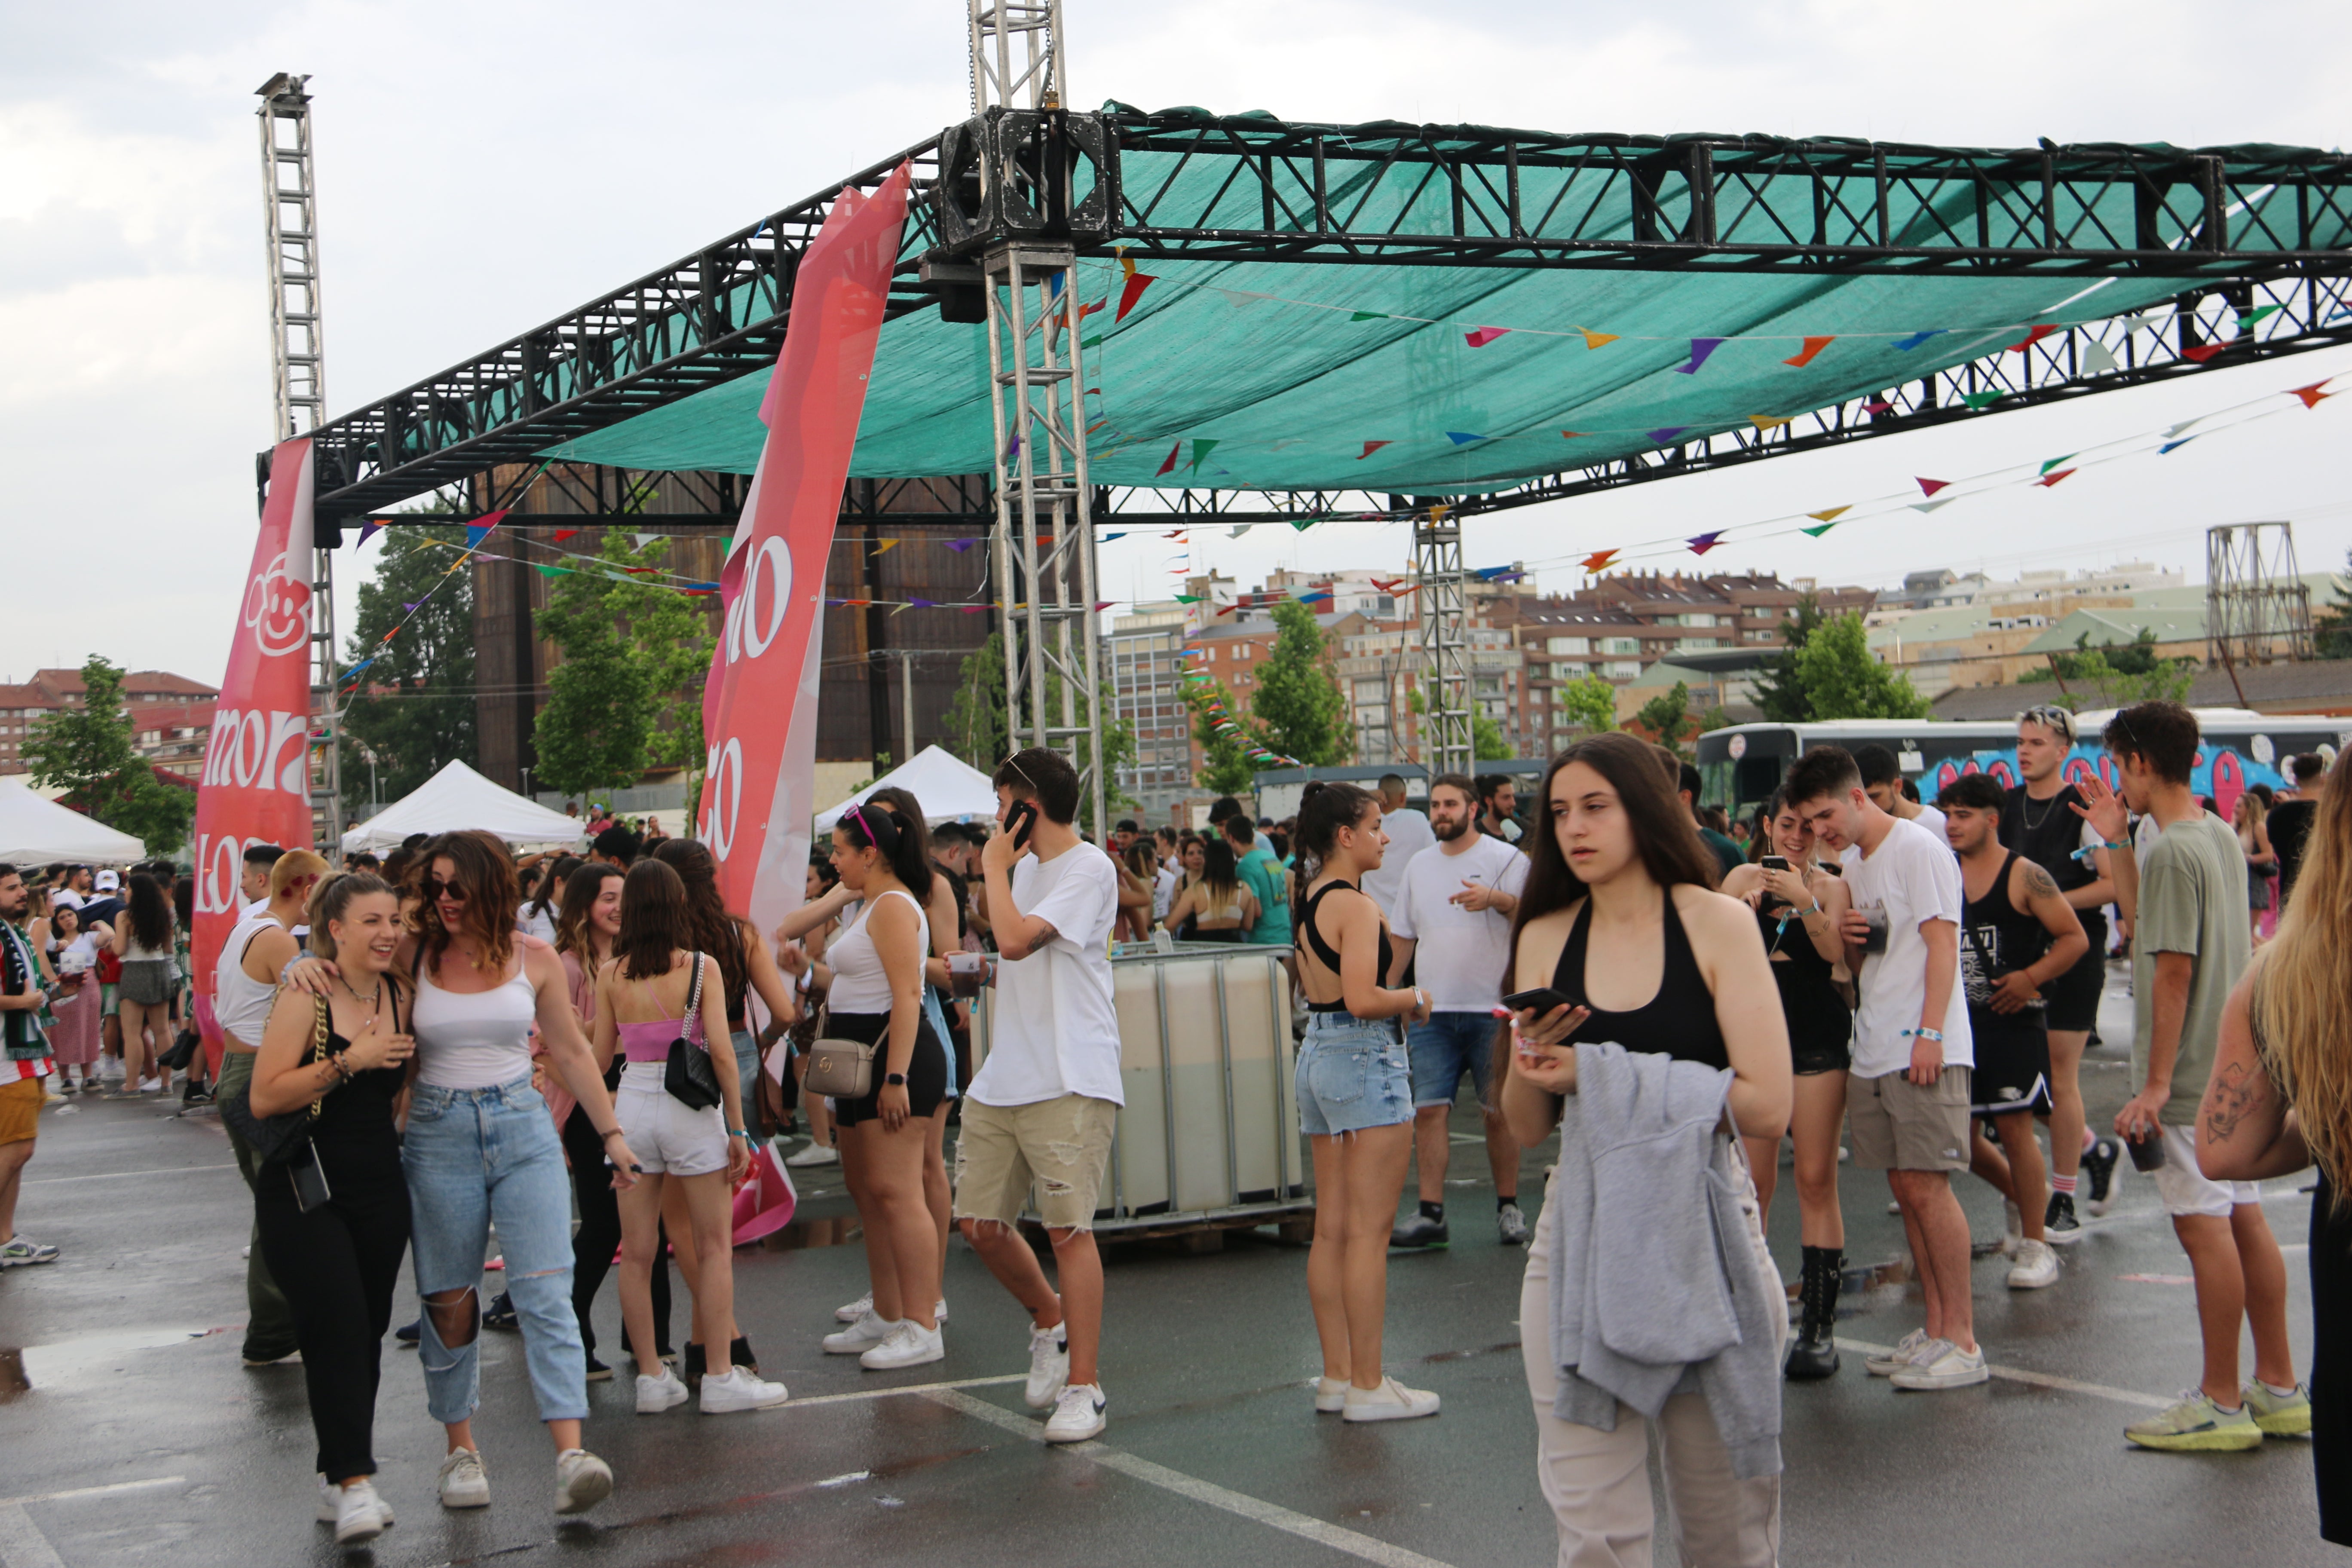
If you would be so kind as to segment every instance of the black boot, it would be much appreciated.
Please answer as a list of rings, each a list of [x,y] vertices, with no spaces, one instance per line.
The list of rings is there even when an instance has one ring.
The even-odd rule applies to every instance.
[[[1803,1248],[1803,1277],[1801,1288],[1802,1314],[1800,1331],[1789,1349],[1785,1370],[1787,1377],[1797,1382],[1828,1378],[1837,1372],[1840,1363],[1834,1341],[1835,1310],[1842,1284],[1843,1253],[1837,1249],[1807,1247]]]
[[[739,1335],[731,1342],[730,1354],[730,1365],[740,1367],[748,1368],[756,1374],[759,1369],[757,1359],[749,1343],[747,1337]]]
[[[706,1369],[706,1357],[705,1345],[689,1342],[685,1348],[681,1378],[690,1387],[698,1387]]]

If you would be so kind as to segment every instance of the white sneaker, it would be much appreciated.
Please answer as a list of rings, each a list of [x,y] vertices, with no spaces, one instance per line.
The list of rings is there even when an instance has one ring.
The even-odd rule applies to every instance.
[[[318,1522],[331,1524],[338,1523],[344,1489],[320,1476],[320,1500],[317,1515]],[[370,1478],[367,1482],[370,1495],[374,1499],[374,1505],[381,1514],[383,1528],[391,1528],[394,1521],[391,1507],[373,1492]]]
[[[2012,1266],[2008,1271],[2006,1281],[2010,1288],[2017,1289],[2032,1289],[2048,1287],[2057,1282],[2060,1275],[2060,1264],[2055,1251],[2044,1241],[2022,1238]]]
[[[459,1448],[447,1455],[439,1469],[438,1494],[442,1506],[450,1509],[467,1509],[487,1507],[491,1500],[481,1456],[472,1448]]]
[[[585,1511],[611,1495],[614,1481],[610,1468],[602,1459],[583,1449],[563,1450],[558,1457],[556,1468],[557,1476],[556,1513],[574,1514]]]
[[[1874,1376],[1889,1376],[1895,1371],[1909,1364],[1913,1358],[1930,1342],[1924,1329],[1915,1329],[1902,1337],[1891,1352],[1866,1357],[1865,1367],[1868,1374]]]
[[[943,1298],[935,1302],[935,1323],[943,1326],[948,1320],[948,1306]]]
[[[1319,1414],[1339,1413],[1344,1411],[1347,1393],[1350,1385],[1347,1379],[1336,1379],[1318,1375],[1315,1383],[1314,1408]]]
[[[880,1344],[888,1338],[894,1325],[884,1321],[868,1307],[863,1315],[848,1328],[825,1336],[822,1342],[824,1352],[831,1354],[856,1354]]]
[[[2004,1200],[2005,1232],[2000,1247],[2001,1256],[2015,1258],[2024,1238],[2021,1208],[2013,1201]]]
[[[140,1093],[160,1093],[163,1087],[161,1078],[141,1079],[138,1088]]]
[[[659,1414],[686,1402],[690,1396],[688,1387],[667,1364],[656,1363],[659,1368],[657,1375],[639,1374],[636,1378],[636,1411],[640,1415]]]
[[[791,1398],[784,1384],[763,1381],[749,1368],[734,1367],[725,1376],[704,1375],[700,1390],[700,1409],[703,1414],[719,1414],[773,1407],[786,1403]]]
[[[1045,1423],[1043,1438],[1049,1443],[1076,1443],[1097,1436],[1107,1426],[1107,1399],[1097,1384],[1066,1385],[1058,1395],[1053,1415]]]
[[[873,1296],[870,1290],[856,1300],[836,1309],[835,1315],[836,1321],[845,1323],[855,1323],[873,1310]]]
[[[887,1339],[861,1353],[861,1364],[868,1370],[890,1370],[940,1361],[944,1358],[943,1334],[937,1327],[927,1331],[910,1320],[894,1325]]]
[[[1406,1419],[1436,1415],[1440,1411],[1440,1396],[1433,1392],[1413,1390],[1402,1385],[1391,1376],[1385,1376],[1378,1389],[1367,1391],[1349,1384],[1344,1395],[1343,1419],[1351,1423]]]
[[[1912,1363],[1893,1373],[1890,1380],[1897,1389],[1919,1391],[1939,1390],[1984,1384],[1990,1376],[1980,1349],[1964,1352],[1945,1340],[1932,1342],[1929,1353],[1924,1351]]]
[[[790,1168],[805,1168],[837,1165],[841,1161],[837,1148],[812,1142],[808,1147],[786,1158],[784,1163]]]
[[[1034,1410],[1055,1405],[1068,1380],[1069,1362],[1065,1324],[1049,1329],[1033,1329],[1030,1340],[1031,1361],[1024,1388],[1024,1402]]]
[[[391,1509],[380,1500],[369,1479],[362,1478],[346,1489],[323,1479],[319,1521],[334,1525],[334,1539],[338,1545],[360,1543],[373,1540],[394,1523]]]

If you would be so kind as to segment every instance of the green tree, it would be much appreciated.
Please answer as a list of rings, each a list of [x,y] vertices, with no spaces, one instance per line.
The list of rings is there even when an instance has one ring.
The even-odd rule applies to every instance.
[[[1824,616],[1815,595],[1806,594],[1780,626],[1784,646],[1755,683],[1756,700],[1765,720],[1779,722],[1801,722],[1815,718],[1800,668],[1800,658],[1814,632],[1823,624]]]
[[[1216,711],[1211,700],[1221,703],[1226,715],[1239,715],[1240,706],[1220,682],[1187,682],[1185,699],[1192,712],[1193,732],[1202,751],[1202,764],[1194,778],[1198,788],[1214,795],[1240,795],[1253,789],[1255,765],[1243,749],[1240,733],[1218,731]]]
[[[564,658],[549,677],[550,698],[537,720],[535,780],[566,794],[635,784],[648,767],[673,766],[698,773],[706,756],[700,717],[701,691],[715,640],[702,605],[656,578],[668,542],[656,536],[638,548],[626,531],[608,530],[597,557],[603,567],[561,568],[547,607],[536,616],[537,629],[558,645]]]
[[[1906,674],[1891,669],[1870,650],[1861,615],[1850,612],[1822,620],[1805,638],[1796,656],[1797,670],[1811,719],[1818,721],[1856,718],[1918,718],[1926,716],[1929,704],[1913,689]]]
[[[2101,706],[2121,706],[2146,700],[2185,701],[2200,662],[2192,658],[2159,657],[2155,651],[2157,640],[2153,627],[2142,626],[2130,643],[2095,648],[2088,647],[2088,631],[2078,636],[2074,651],[2053,655],[2047,667],[2027,671],[2019,684],[2056,682],[2069,688],[2081,687],[2095,698],[2067,689],[2061,697],[2061,703],[2073,709],[2090,701]]]
[[[1500,724],[1491,717],[1482,714],[1474,714],[1472,720],[1472,741],[1474,760],[1481,762],[1511,760],[1517,756],[1517,752],[1506,740]]]
[[[944,722],[948,747],[982,772],[991,773],[1021,746],[1010,734],[1003,635],[992,631],[981,647],[961,661],[959,688],[950,700]],[[1115,814],[1139,804],[1119,787],[1119,770],[1134,762],[1139,753],[1132,726],[1119,719],[1104,725],[1103,748],[1108,773],[1105,775],[1107,808]],[[1045,707],[1055,726],[1059,727],[1063,685],[1061,676],[1048,669],[1045,679]],[[1070,749],[1071,759],[1083,776],[1090,763],[1087,745],[1082,742]],[[1082,831],[1093,831],[1089,794],[1082,791],[1079,823]],[[1075,708],[1079,723],[1087,722],[1087,705],[1082,701]],[[887,768],[887,759],[877,758],[877,765]]]
[[[122,699],[123,669],[93,654],[80,668],[85,691],[81,706],[45,716],[34,723],[22,750],[34,784],[64,790],[63,802],[103,824],[140,838],[150,855],[174,853],[185,845],[195,811],[195,791],[165,779],[133,747],[133,725]]]
[[[1250,706],[1250,725],[1261,743],[1267,749],[1307,766],[1333,765],[1347,761],[1353,752],[1353,731],[1345,699],[1326,660],[1327,638],[1307,605],[1286,600],[1273,607],[1277,637],[1269,657],[1259,668]]]
[[[1615,688],[1601,678],[1588,674],[1554,685],[1556,710],[1587,732],[1605,731],[1616,728]]]
[[[357,676],[343,713],[343,733],[355,744],[343,760],[341,784],[346,811],[363,816],[370,806],[371,756],[377,801],[387,804],[407,795],[452,759],[476,765],[478,754],[472,572],[448,572],[457,557],[440,545],[464,546],[462,525],[436,523],[398,527],[384,533],[373,578],[362,584],[347,660],[351,666],[373,658]],[[389,645],[379,646],[394,626],[400,629]]]
[[[2315,654],[2321,659],[2352,658],[2352,604],[2339,601],[2315,620]],[[2352,572],[2352,551],[2347,551],[2347,572]]]
[[[1696,721],[1690,710],[1690,695],[1687,683],[1678,679],[1670,690],[1645,701],[1623,727],[1628,731],[1643,734],[1674,751],[1677,756],[1688,757],[1685,742],[1696,731]]]

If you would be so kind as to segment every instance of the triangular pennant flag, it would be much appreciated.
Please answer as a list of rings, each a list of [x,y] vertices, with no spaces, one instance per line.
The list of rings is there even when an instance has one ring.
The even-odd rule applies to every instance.
[[[1123,321],[1139,301],[1150,283],[1156,280],[1154,276],[1132,270],[1132,262],[1122,257],[1122,266],[1129,269],[1122,288],[1119,300],[1114,318],[1115,322]]]
[[[1229,537],[1237,539],[1244,536],[1255,525],[1247,522],[1234,525],[1229,531]]]
[[[1894,405],[1882,399],[1873,399],[1863,405],[1865,410],[1874,415],[1880,415],[1891,412]]]
[[[1092,349],[1101,344],[1104,340],[1104,335],[1100,333],[1094,333],[1087,336],[1081,340],[1079,346],[1081,350]]]
[[[1803,338],[1803,345],[1801,353],[1781,362],[1792,367],[1801,368],[1807,365],[1824,349],[1835,340],[1834,335],[1808,335]]]
[[[1583,433],[1562,429],[1559,433],[1563,438],[1574,439],[1582,437]]]
[[[1651,430],[1644,433],[1647,439],[1654,442],[1663,443],[1670,441],[1691,427],[1687,426],[1669,426]]]
[[[1358,310],[1352,312],[1349,318],[1350,321],[1388,319],[1387,313]]]
[[[1363,443],[1363,448],[1358,460],[1361,461],[1388,445],[1392,444],[1392,440],[1368,440]]]
[[[646,548],[651,542],[661,537],[658,533],[649,532],[633,532],[632,537],[636,548],[640,550]]]
[[[1107,297],[1103,300],[1083,305],[1081,309],[1081,321],[1085,317],[1100,311],[1108,307],[1108,300]]]
[[[971,548],[981,541],[967,539],[940,541],[944,547],[960,553]]]
[[[1444,435],[1457,447],[1488,439],[1486,436],[1468,432],[1448,431]]]
[[[417,609],[422,602],[404,602],[404,606],[405,611],[413,613]]]
[[[2167,455],[2199,437],[2190,436],[2164,443],[2158,448],[2158,455]]]
[[[354,546],[354,550],[364,544],[370,537],[383,529],[383,524],[372,519],[363,522],[359,537]]]
[[[1312,526],[1320,519],[1294,520],[1291,524],[1296,531],[1303,532]]]
[[[2204,363],[2224,352],[2230,345],[2217,342],[2193,345],[2183,350],[2181,355],[2194,363]]]
[[[898,545],[902,540],[894,537],[885,539],[877,542],[871,552],[871,556],[877,556],[887,552]]]
[[[2338,395],[2322,390],[2326,384],[2326,380],[2305,386],[2287,390],[2289,395],[2299,398],[2306,408],[2315,408],[2319,401]]]
[[[1094,604],[1094,610],[1098,613],[1112,606],[1117,601],[1103,601]],[[917,605],[928,604],[928,601],[916,600],[910,602]]]
[[[1220,439],[1206,439],[1197,438],[1192,442],[1193,449],[1190,470],[1197,473],[1202,461],[1211,450],[1220,444]]]
[[[1908,353],[1920,347],[1935,337],[1945,334],[1948,329],[1927,329],[1895,341],[1890,346],[1896,351]]]
[[[2240,331],[2244,331],[2284,307],[2274,303],[2257,307],[2252,310],[2241,312],[2237,319]]]
[[[1820,521],[1831,523],[1852,509],[1851,504],[1833,507],[1805,514]]]
[[[1818,538],[1829,531],[1836,524],[1832,523],[1824,523],[1816,527],[1805,528],[1800,531],[1809,536]]]
[[[565,541],[577,536],[582,531],[575,529],[557,531],[552,536],[553,542],[560,543]]]
[[[2195,425],[2201,422],[2205,416],[2198,416],[2193,418],[2176,423],[2168,427],[2164,433],[2167,438],[2177,437]]]
[[[2113,373],[2120,368],[2119,363],[2111,351],[2096,340],[2085,338],[2080,358],[2081,370],[2089,374],[2103,374]]]
[[[2033,344],[2062,331],[2058,326],[2045,323],[2030,327],[2025,336],[2018,342],[2004,346],[2004,352],[2024,352]]]
[[[1471,348],[1481,348],[1508,333],[1512,330],[1506,327],[1482,326],[1465,334],[1465,342]]]
[[[1109,542],[1127,537],[1127,531],[1119,531],[1106,533],[1098,536],[1098,542]]]
[[[2170,312],[2148,312],[2137,314],[2124,318],[2122,323],[2127,331],[2153,328],[2168,319]]]
[[[505,509],[487,514],[475,523],[467,525],[467,547],[469,552],[478,548],[484,538],[493,531],[507,513]]]
[[[1691,340],[1691,358],[1687,363],[1673,367],[1678,374],[1696,374],[1708,358],[1726,340],[1716,336],[1716,338],[1695,338]]]
[[[2066,463],[2078,454],[2071,453],[2042,462],[2039,467],[2039,472],[2045,475],[2054,468]]]
[[[561,566],[541,564],[533,568],[543,576],[551,578],[560,574],[571,574],[574,569]]]
[[[1694,554],[1703,555],[1720,543],[1721,531],[1712,531],[1692,538],[1686,542]]]
[[[1582,569],[1590,573],[1597,573],[1605,569],[1614,561],[1620,552],[1615,549],[1597,551],[1584,559],[1581,563]]]
[[[1606,344],[1619,340],[1620,335],[1595,331],[1579,327],[1570,327],[1570,331],[1576,332],[1582,337],[1588,351],[1596,350]]]
[[[1791,422],[1792,416],[1749,416],[1748,420],[1760,431],[1768,431],[1783,426]]]
[[[1982,410],[1996,403],[2005,394],[1997,390],[1961,394],[1961,401],[1971,410]]]
[[[1910,504],[1910,509],[1923,513],[1928,513],[1959,498],[1943,498],[1943,499]]]
[[[1925,496],[1932,497],[1942,489],[1948,488],[1949,481],[1916,477],[1915,481],[1919,485]]]
[[[1261,291],[1218,289],[1218,292],[1233,306],[1241,308],[1276,297],[1272,294]]]
[[[2077,471],[2074,468],[2063,468],[2039,479],[2035,483],[2043,488],[2052,487]]]
[[[1175,442],[1167,457],[1156,472],[1154,477],[1165,476],[1172,471],[1180,459],[1182,447],[1182,442],[1181,438]]]
[[[1452,503],[1433,503],[1429,509],[1429,516],[1432,522],[1440,522],[1453,508]]]

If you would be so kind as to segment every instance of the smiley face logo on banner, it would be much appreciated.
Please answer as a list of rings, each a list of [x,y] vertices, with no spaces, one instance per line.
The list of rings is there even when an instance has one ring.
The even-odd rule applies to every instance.
[[[287,557],[281,552],[249,584],[243,610],[243,625],[253,632],[256,644],[265,657],[281,657],[307,646],[310,634],[309,611],[311,591],[308,584],[295,581],[287,576]]]

